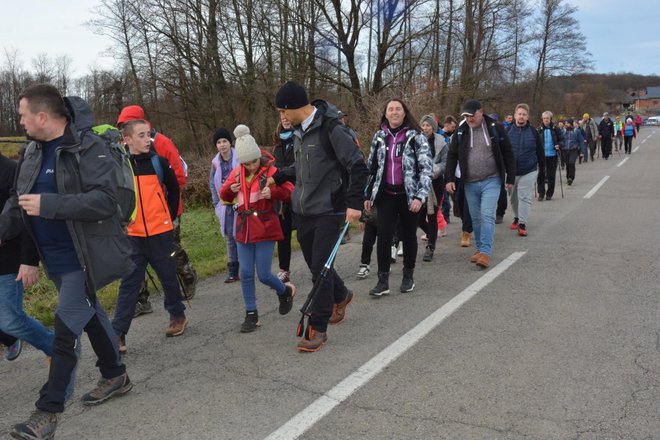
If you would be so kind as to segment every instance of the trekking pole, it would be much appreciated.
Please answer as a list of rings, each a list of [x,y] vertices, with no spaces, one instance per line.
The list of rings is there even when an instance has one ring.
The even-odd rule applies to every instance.
[[[159,293],[159,289],[151,273],[147,267],[146,272],[146,274],[148,278],[151,282],[154,287],[156,293]]]

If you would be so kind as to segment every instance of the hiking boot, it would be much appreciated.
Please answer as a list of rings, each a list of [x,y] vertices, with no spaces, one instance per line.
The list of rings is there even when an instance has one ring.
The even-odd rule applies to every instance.
[[[319,332],[314,329],[310,325],[309,330],[309,339],[304,338],[299,341],[297,345],[297,349],[302,352],[315,352],[322,348],[322,347],[327,341],[327,332]]]
[[[521,224],[518,225],[518,235],[521,236],[527,236],[527,232],[526,225],[521,223]]]
[[[364,279],[369,275],[370,271],[370,266],[367,264],[360,264],[358,273],[357,273],[356,277],[359,279]]]
[[[178,274],[181,281],[180,283],[182,292],[183,299],[190,300],[195,296],[198,277],[196,270],[188,262],[182,269],[181,273]]]
[[[475,251],[475,252],[471,257],[469,262],[476,263],[478,259],[481,254],[479,251]]]
[[[515,217],[511,225],[510,224],[510,229],[513,230],[517,230],[518,226],[519,219],[516,217]]]
[[[22,349],[22,343],[20,339],[17,339],[13,344],[8,347],[7,348],[5,354],[5,359],[8,361],[12,361],[18,358],[21,353]]]
[[[122,375],[109,379],[101,378],[98,382],[96,388],[81,397],[82,405],[91,406],[101,404],[113,397],[125,394],[131,390],[133,386],[126,372]]]
[[[27,421],[18,424],[14,426],[10,436],[19,439],[31,440],[48,439],[54,439],[54,435],[57,425],[59,417],[57,413],[53,413],[37,410],[32,413]]]
[[[127,346],[125,340],[125,336],[117,336],[118,349],[119,353],[123,354],[127,352]]]
[[[574,180],[570,178],[568,180],[567,178],[567,183],[570,187],[572,185],[573,181]]]
[[[148,314],[153,312],[153,310],[151,302],[147,299],[146,302],[141,302],[139,301],[136,303],[133,317],[135,318],[141,315]]]
[[[348,291],[345,299],[341,302],[333,305],[333,311],[331,316],[328,323],[332,325],[342,323],[345,319],[347,306],[351,303],[354,297],[353,291]]]
[[[261,326],[258,316],[258,312],[256,311],[247,311],[245,317],[244,321],[240,328],[240,333],[249,333],[254,331]]]
[[[540,203],[542,201],[544,200],[544,196],[543,195],[539,195],[537,199]]]
[[[431,262],[433,259],[434,252],[434,248],[427,246],[423,257],[423,261],[427,262]]]
[[[476,265],[480,267],[485,268],[489,267],[490,262],[490,258],[487,254],[481,253],[478,258],[476,262]]]
[[[287,283],[290,281],[290,271],[282,269],[280,269],[277,275],[278,278],[281,282],[286,284]]]
[[[396,263],[397,251],[397,250],[396,246],[391,246],[391,263]]]
[[[462,233],[460,245],[462,246],[460,247],[469,247],[470,245],[471,233],[464,231]]]
[[[400,293],[405,293],[413,291],[415,286],[413,276],[414,269],[410,268],[405,268],[404,266],[403,271],[403,276],[400,288]]]
[[[188,322],[184,314],[176,317],[172,316],[170,318],[170,323],[165,332],[167,337],[173,337],[182,335],[184,332]]]
[[[286,315],[291,311],[293,302],[293,298],[296,294],[296,286],[291,283],[285,283],[286,290],[283,295],[278,295],[279,303],[279,315]]]
[[[379,297],[383,295],[386,295],[390,293],[388,281],[389,279],[389,272],[378,272],[378,280],[377,284],[374,288],[369,291],[369,295]]]
[[[548,201],[552,200],[552,196],[547,195],[546,197],[546,201]]]
[[[496,215],[495,224],[501,224],[503,221],[503,215]]]

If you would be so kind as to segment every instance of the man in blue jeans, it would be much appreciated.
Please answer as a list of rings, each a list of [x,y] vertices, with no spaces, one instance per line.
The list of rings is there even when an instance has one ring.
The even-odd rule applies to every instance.
[[[448,153],[446,190],[450,193],[456,191],[455,177],[456,164],[460,164],[461,178],[464,183],[465,194],[472,220],[477,249],[470,261],[483,268],[489,267],[494,237],[495,212],[503,181],[507,190],[511,189],[515,181],[516,163],[510,142],[503,126],[484,114],[481,103],[477,100],[469,100],[464,103],[462,115],[466,120],[460,125],[451,141]]]
[[[23,310],[23,287],[28,288],[38,281],[39,274],[37,268],[39,260],[38,252],[28,234],[24,230],[18,237],[9,240],[0,246],[0,330],[7,335],[2,337],[2,342],[9,345],[5,357],[9,360],[14,360],[20,353],[22,339],[43,352],[48,356],[52,356],[53,347],[53,333],[38,321],[28,316]],[[14,161],[0,154],[0,212],[10,196],[17,165]]]

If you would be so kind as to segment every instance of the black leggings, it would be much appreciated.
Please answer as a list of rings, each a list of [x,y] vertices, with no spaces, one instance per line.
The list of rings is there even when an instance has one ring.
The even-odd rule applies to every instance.
[[[394,234],[396,226],[395,218],[399,217],[401,224],[401,238],[403,242],[404,264],[404,268],[414,269],[417,252],[417,241],[416,232],[418,224],[418,213],[411,212],[408,208],[407,197],[405,193],[402,193],[394,195],[383,192],[376,202],[378,210],[377,254],[378,268],[378,272],[389,272],[391,263],[390,256],[392,238]]]
[[[438,227],[437,223],[438,217],[438,208],[436,205],[434,208],[434,214],[427,214],[427,208],[425,205],[420,211],[418,216],[419,222],[419,226],[424,232],[427,236],[427,246],[431,248],[431,249],[435,249],[438,231]]]
[[[277,242],[278,257],[279,263],[279,268],[288,272],[290,268],[291,254],[292,218],[292,212],[289,204],[285,204],[283,208],[282,213],[279,217],[281,228],[284,236],[283,240]]]
[[[374,245],[376,243],[377,233],[377,226],[364,222],[364,231],[362,243],[361,264],[365,264],[369,265],[371,261],[371,257]]]

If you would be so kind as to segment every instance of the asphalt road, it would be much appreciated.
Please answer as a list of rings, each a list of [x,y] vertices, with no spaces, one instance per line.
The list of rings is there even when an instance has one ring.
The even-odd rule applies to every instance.
[[[422,263],[420,246],[413,293],[373,299],[366,294],[375,284],[375,275],[360,281],[353,279],[359,262],[360,235],[341,248],[336,268],[356,293],[347,321],[330,329],[328,345],[317,353],[303,354],[295,350],[298,313],[279,316],[275,294],[263,287],[258,288],[258,301],[263,327],[251,335],[237,332],[244,315],[239,285],[224,285],[220,277],[203,281],[189,308],[190,327],[181,338],[165,339],[166,314],[159,305],[155,313],[136,319],[129,335],[125,361],[135,388],[127,395],[95,408],[83,408],[78,398],[98,381],[93,353],[86,339],[74,397],[58,426],[57,439],[263,439],[274,433],[270,438],[339,439],[660,439],[660,298],[658,291],[660,240],[658,189],[660,182],[660,130],[644,126],[633,147],[640,147],[622,164],[619,155],[578,166],[574,185],[565,185],[563,200],[558,186],[553,201],[534,202],[527,237],[519,237],[507,228],[513,217],[509,209],[502,224],[497,227],[491,268],[483,272],[467,261],[474,249],[459,248],[460,220],[452,219],[449,236],[439,239],[434,262]],[[30,347],[14,362],[0,362],[2,382],[0,405],[0,436],[7,437],[11,426],[27,417],[48,370],[43,355]],[[298,306],[311,286],[301,254],[295,254],[292,269],[299,288]],[[401,278],[400,261],[392,267],[391,286],[397,288]],[[590,198],[583,198],[606,176],[610,176]]]

